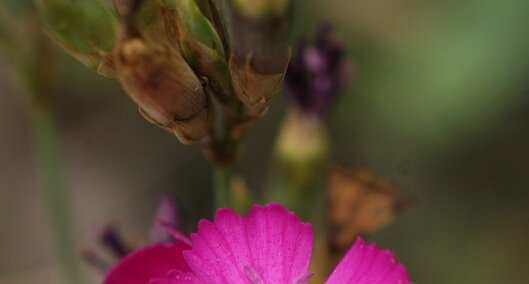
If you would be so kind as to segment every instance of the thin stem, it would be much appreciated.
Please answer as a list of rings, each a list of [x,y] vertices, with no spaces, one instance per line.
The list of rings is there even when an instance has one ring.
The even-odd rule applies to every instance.
[[[214,211],[220,208],[229,207],[233,206],[232,205],[231,186],[232,170],[230,166],[223,167],[218,166],[213,168],[213,172],[214,176],[213,180],[214,182]]]
[[[75,250],[75,244],[73,234],[71,215],[69,207],[69,201],[67,189],[64,187],[59,158],[59,149],[58,132],[53,114],[49,108],[35,106],[32,110],[32,125],[34,150],[35,154],[35,165],[41,181],[44,198],[48,215],[50,226],[53,233],[53,244],[55,253],[61,269],[64,283],[71,283],[73,284],[82,283],[82,279],[78,265],[78,260]]]
[[[228,100],[227,102],[221,103],[214,99],[215,115],[215,120],[217,123],[212,126],[210,130],[210,141],[204,148],[206,155],[215,167],[229,167],[234,163],[237,157],[242,139],[251,121],[246,115],[242,104],[236,99],[233,93]]]

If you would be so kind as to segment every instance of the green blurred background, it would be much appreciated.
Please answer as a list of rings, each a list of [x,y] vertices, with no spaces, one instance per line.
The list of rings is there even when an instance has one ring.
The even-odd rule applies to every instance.
[[[296,35],[311,36],[320,21],[331,21],[344,41],[350,58],[355,63],[356,78],[337,103],[329,120],[333,158],[345,164],[366,167],[392,180],[403,190],[415,196],[415,205],[392,224],[372,238],[383,246],[391,248],[408,268],[415,283],[527,283],[529,265],[529,160],[529,0],[447,0],[306,0],[298,1],[296,20]],[[79,245],[94,245],[98,227],[109,221],[118,222],[130,243],[141,243],[146,237],[157,200],[161,192],[172,192],[177,195],[190,231],[198,218],[209,216],[211,173],[198,148],[180,145],[175,138],[144,121],[137,113],[136,107],[114,81],[99,77],[57,49],[56,53],[60,72],[59,113],[63,162],[67,173]],[[0,63],[0,283],[57,283],[51,259],[45,212],[33,169],[27,103],[21,95],[10,70],[10,58],[3,56]],[[285,109],[285,99],[279,98],[265,117],[254,127],[246,141],[243,155],[237,167],[252,189],[260,190],[269,166],[271,147]],[[1,5],[15,14],[20,13],[23,1],[3,0]],[[85,271],[93,283],[98,283],[102,276],[85,265]]]

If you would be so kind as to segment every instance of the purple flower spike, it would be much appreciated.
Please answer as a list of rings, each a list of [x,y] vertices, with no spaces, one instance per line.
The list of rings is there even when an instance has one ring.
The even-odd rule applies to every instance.
[[[305,40],[301,40],[298,44],[296,53],[289,64],[285,79],[286,89],[288,94],[296,105],[304,112],[317,115],[321,117],[325,116],[329,110],[332,103],[340,90],[345,84],[349,78],[352,72],[351,65],[344,58],[342,43],[333,35],[331,26],[328,24],[323,24],[320,28],[315,41],[314,46],[309,46]]]
[[[114,224],[107,224],[102,230],[100,234],[99,240],[102,245],[107,248],[118,257],[121,258],[125,257],[130,251],[125,244],[123,240],[117,230]]]

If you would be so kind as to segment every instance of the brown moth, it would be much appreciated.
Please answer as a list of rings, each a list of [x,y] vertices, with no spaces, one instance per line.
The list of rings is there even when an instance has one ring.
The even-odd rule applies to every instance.
[[[349,247],[355,240],[360,235],[372,234],[389,223],[404,210],[408,208],[411,202],[411,198],[407,195],[400,192],[388,181],[377,176],[371,172],[361,168],[345,168],[335,164],[328,167],[327,180],[327,185],[329,197],[328,218],[328,223],[330,230],[330,235],[328,240],[331,250],[343,251]]]

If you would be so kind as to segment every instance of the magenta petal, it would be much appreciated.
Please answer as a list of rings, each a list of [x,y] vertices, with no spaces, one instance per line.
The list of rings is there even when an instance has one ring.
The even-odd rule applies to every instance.
[[[398,263],[394,255],[388,250],[379,249],[375,244],[366,244],[363,240],[359,238],[335,269],[325,284],[344,284],[348,283],[363,284],[375,284],[379,283],[388,284],[410,284],[412,283],[405,268],[402,264]]]
[[[158,277],[162,277],[172,270],[189,271],[189,267],[186,263],[182,255],[182,251],[190,249],[190,245],[180,242],[172,244],[159,244],[144,248],[130,254],[121,260],[119,264],[108,273],[103,283],[106,284],[144,284],[149,283],[149,280]]]
[[[148,284],[204,284],[199,281],[197,281],[196,277],[190,272],[184,272],[177,270],[171,270],[165,277],[161,278],[152,279]]]
[[[191,235],[193,246],[191,250],[184,252],[184,256],[199,283],[242,283],[252,284],[257,283],[292,284],[307,277],[312,251],[313,242],[311,225],[304,223],[294,214],[277,204],[272,204],[266,207],[254,206],[247,217],[241,217],[229,209],[222,209],[218,211],[214,222],[200,221],[198,233]]]

